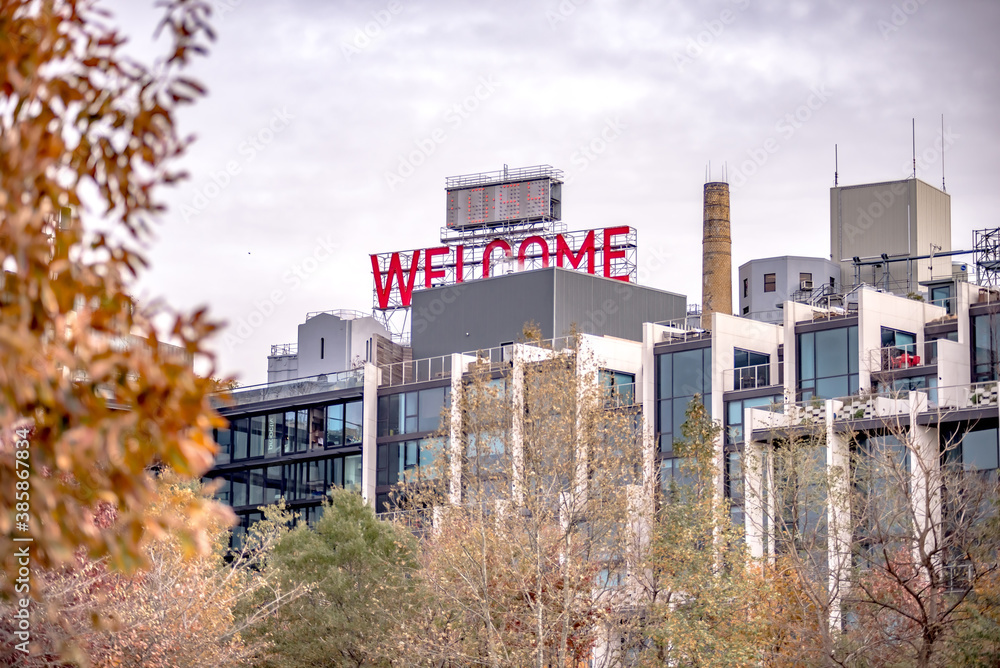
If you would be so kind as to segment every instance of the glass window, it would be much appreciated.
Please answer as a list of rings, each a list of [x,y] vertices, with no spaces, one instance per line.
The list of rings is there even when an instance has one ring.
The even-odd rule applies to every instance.
[[[996,428],[971,431],[962,436],[961,447],[961,457],[964,468],[968,470],[991,470],[1000,467],[998,460],[998,432]]]
[[[252,469],[247,472],[248,478],[248,503],[251,505],[260,505],[264,503],[264,469]]]
[[[744,277],[743,282],[743,296],[744,298],[748,297],[749,287],[749,279]]]
[[[765,273],[764,276],[764,292],[776,292],[776,274],[772,273]]]
[[[286,411],[284,414],[284,430],[283,447],[282,449],[285,454],[294,454],[296,437],[295,423],[296,411]]]
[[[741,452],[728,452],[726,456],[726,490],[728,498],[734,503],[739,504],[743,503],[743,477],[741,457]]]
[[[215,440],[219,447],[215,460],[216,464],[225,464],[230,462],[231,454],[231,442],[232,436],[231,431],[228,427],[215,430],[214,435]]]
[[[279,456],[281,453],[282,444],[284,439],[284,413],[275,413],[267,415],[267,420],[265,442],[265,456],[271,458]]]
[[[324,406],[309,408],[309,442],[309,450],[324,448],[326,432],[325,408]]]
[[[296,436],[296,442],[295,444],[296,452],[307,452],[309,445],[309,413],[308,409],[301,409],[297,411]]]
[[[248,492],[245,472],[232,473],[232,504],[234,507],[248,505]]]
[[[326,447],[335,447],[343,445],[344,415],[344,404],[334,404],[326,407],[326,417],[327,421],[326,436]]]
[[[245,418],[241,418],[236,420],[232,421],[231,426],[233,437],[233,460],[239,460],[246,459],[248,456],[249,432],[249,421]]]
[[[812,279],[812,273],[807,273],[803,272],[799,274],[800,286],[807,281],[811,283]]]
[[[821,398],[834,398],[857,394],[859,384],[857,326],[852,326],[798,335],[798,387],[802,399],[808,399],[814,396]]]
[[[672,396],[672,354],[663,354],[658,356],[659,368],[659,385],[657,394],[659,398],[666,398]]]
[[[250,417],[250,452],[249,456],[252,458],[259,458],[263,456],[264,450],[265,416],[260,416]]]
[[[363,402],[360,400],[345,403],[345,422],[344,443],[349,444],[360,443],[362,439],[363,407]]]
[[[221,481],[214,495],[217,500],[227,505],[232,505],[231,486],[231,481],[226,478],[221,478]]]
[[[703,349],[697,349],[673,354],[674,373],[673,378],[673,396],[690,396],[704,391],[703,367]]]
[[[441,412],[445,404],[445,387],[422,390],[419,393],[419,420],[418,431],[433,431],[439,428],[441,421]]]
[[[361,454],[357,454],[348,456],[344,458],[344,488],[353,491],[360,491],[362,483],[362,473],[363,467]]]
[[[277,502],[282,493],[282,478],[280,466],[271,466],[264,469],[265,474],[264,485],[265,487],[263,503],[267,505],[273,504]]]
[[[803,381],[810,380],[815,378],[815,337],[814,333],[806,333],[799,335],[799,376]]]
[[[815,332],[816,344],[815,348],[816,354],[816,378],[846,374],[848,370],[846,357],[847,345],[847,333],[846,328],[840,328]]]
[[[935,305],[945,307],[947,315],[952,313],[952,303],[951,299],[952,287],[950,284],[945,286],[939,286],[931,288],[930,295],[931,303]]]

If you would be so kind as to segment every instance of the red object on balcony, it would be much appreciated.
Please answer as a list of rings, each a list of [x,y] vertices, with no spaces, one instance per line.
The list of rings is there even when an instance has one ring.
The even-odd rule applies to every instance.
[[[892,368],[902,369],[920,365],[920,355],[912,355],[905,352],[892,359]]]

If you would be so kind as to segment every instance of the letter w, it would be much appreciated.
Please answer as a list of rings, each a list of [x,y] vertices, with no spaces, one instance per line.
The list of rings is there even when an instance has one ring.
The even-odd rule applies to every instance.
[[[398,252],[393,252],[390,261],[385,282],[383,285],[382,275],[379,266],[378,255],[370,255],[371,259],[376,291],[380,308],[385,309],[389,307],[389,300],[393,292],[393,280],[396,283],[401,305],[406,308],[410,306],[412,293],[420,257],[420,250],[414,250],[412,260],[408,271],[409,275],[408,282],[404,283],[403,271]]]
[[[579,269],[585,252],[587,253],[588,266],[587,269],[588,273],[595,274],[595,231],[591,230],[587,234],[579,250],[575,255],[564,239],[562,234],[557,236],[557,259],[556,263],[558,267],[563,267],[563,262],[564,258],[568,258],[571,265],[574,269]]]

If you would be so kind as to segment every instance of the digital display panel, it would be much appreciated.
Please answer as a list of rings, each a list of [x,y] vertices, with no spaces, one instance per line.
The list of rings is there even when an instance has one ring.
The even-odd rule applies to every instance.
[[[475,187],[447,189],[447,228],[460,228],[481,226],[510,221],[529,221],[547,218],[560,219],[559,204],[553,202],[553,198],[558,199],[558,184],[554,193],[551,179],[546,178],[517,182],[489,184]]]

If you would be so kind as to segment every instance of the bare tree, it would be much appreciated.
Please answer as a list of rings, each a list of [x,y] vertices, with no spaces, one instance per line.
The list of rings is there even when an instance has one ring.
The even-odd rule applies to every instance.
[[[619,624],[633,604],[628,580],[635,511],[642,498],[640,419],[634,406],[618,407],[597,383],[598,364],[577,336],[548,342],[535,338],[512,347],[511,359],[497,364],[482,356],[470,365],[471,372],[453,399],[460,437],[442,448],[438,466],[425,469],[402,490],[412,507],[434,507],[435,525],[422,544],[423,578],[436,601],[437,633],[428,633],[425,621],[410,627],[406,642],[428,662],[498,666],[576,665],[588,659],[600,666],[620,663]]]

